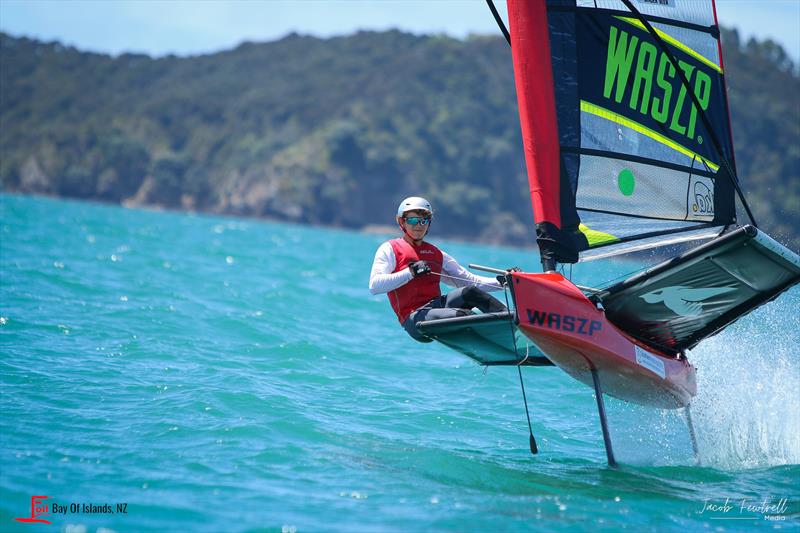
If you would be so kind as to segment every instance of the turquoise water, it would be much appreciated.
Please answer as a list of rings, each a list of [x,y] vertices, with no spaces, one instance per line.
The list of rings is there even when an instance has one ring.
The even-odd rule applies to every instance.
[[[440,345],[418,345],[401,330],[384,296],[371,296],[366,287],[372,257],[383,236],[228,218],[124,209],[100,205],[0,195],[1,286],[0,324],[0,531],[406,531],[739,530],[800,528],[800,390],[798,312],[800,293],[796,288],[691,352],[701,389],[694,406],[702,466],[693,465],[687,432],[680,416],[606,400],[619,468],[607,467],[592,391],[553,368],[523,370],[540,454],[531,457],[517,373],[513,368],[484,369]],[[538,260],[528,251],[433,240],[462,262],[536,269]],[[30,496],[47,494],[49,503],[127,504],[127,513],[49,515],[53,525],[18,523],[14,518],[31,516]],[[574,281],[587,283],[616,277],[634,268],[628,263],[607,263],[576,268]],[[786,498],[785,510],[740,509],[742,500],[754,507],[767,499],[774,505]],[[706,503],[723,506],[727,498],[732,510],[702,511]]]

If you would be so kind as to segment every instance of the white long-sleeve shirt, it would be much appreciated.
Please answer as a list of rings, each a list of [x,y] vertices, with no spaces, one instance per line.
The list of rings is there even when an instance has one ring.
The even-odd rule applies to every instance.
[[[414,277],[408,268],[393,273],[396,266],[396,258],[391,244],[387,241],[380,246],[376,252],[369,280],[369,289],[372,294],[378,294],[387,293],[400,287],[409,282]],[[502,287],[496,278],[490,277],[478,276],[465,269],[446,253],[442,251],[443,259],[441,281],[447,285],[454,287],[462,287],[472,285],[477,285],[484,290],[489,291],[501,290]]]

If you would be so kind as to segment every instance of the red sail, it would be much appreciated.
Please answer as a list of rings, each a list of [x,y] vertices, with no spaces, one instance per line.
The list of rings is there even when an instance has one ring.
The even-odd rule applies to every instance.
[[[535,221],[537,225],[547,221],[561,230],[559,175],[559,144],[546,6],[544,0],[508,0],[508,12],[516,87],[524,149]]]

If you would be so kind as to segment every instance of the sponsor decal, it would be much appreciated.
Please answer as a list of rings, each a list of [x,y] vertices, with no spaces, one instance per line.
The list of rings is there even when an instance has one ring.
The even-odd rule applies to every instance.
[[[735,288],[726,287],[716,288],[696,288],[684,286],[671,286],[651,291],[640,296],[644,301],[651,304],[662,303],[673,312],[681,316],[698,316],[704,313],[703,302],[709,299],[735,290]]]
[[[659,50],[655,44],[645,41],[621,28],[611,25],[603,91],[603,97],[618,104],[627,103],[629,108],[646,117],[651,117],[675,133],[702,144],[702,137],[696,137],[697,109],[691,104],[691,97],[687,97],[686,87],[682,82],[668,56]],[[697,66],[679,59],[678,64],[692,87],[703,110],[708,109],[712,87],[712,77]],[[690,108],[686,119],[684,111]]]
[[[636,180],[632,169],[625,168],[620,171],[617,180],[618,187],[621,193],[625,196],[630,196],[634,193]]]
[[[637,17],[599,13],[594,10],[578,10],[575,29],[580,82],[577,88],[581,111],[627,128],[687,157],[692,161],[705,164],[713,172],[718,171],[718,155],[711,143],[702,116],[707,118],[711,128],[723,139],[728,139],[728,118],[724,97],[723,74],[715,51],[705,46],[707,39],[673,29],[656,28],[658,42]],[[675,62],[662,49],[659,43],[664,43]],[[648,157],[663,158],[656,153],[648,153]],[[694,106],[692,92],[699,103]],[[729,147],[726,143],[723,147],[727,155]],[[572,68],[570,62],[562,68]]]
[[[714,216],[714,182],[709,178],[698,176],[693,176],[690,182],[689,189],[689,194],[687,199],[689,206],[689,217],[712,220]]]
[[[635,344],[635,355],[637,364],[651,371],[664,379],[666,374],[664,362],[656,356],[650,353],[639,346]]]
[[[434,250],[424,249],[419,251],[420,254],[435,254]]]
[[[30,516],[14,518],[17,522],[52,524],[51,519],[58,515],[64,516],[69,515],[104,514],[108,515],[117,514],[127,514],[127,503],[94,503],[76,502],[58,503],[45,495],[35,495],[31,497]],[[47,502],[43,500],[52,500]]]
[[[667,7],[675,7],[675,0],[636,0],[638,4],[651,5]]]
[[[589,336],[594,336],[595,333],[601,330],[602,324],[600,321],[579,317],[557,313],[526,309],[527,316],[529,324],[557,330]]]
[[[51,522],[44,517],[49,517],[50,513],[50,509],[49,504],[43,502],[49,497],[45,495],[33,495],[31,498],[31,512],[30,517],[18,518],[15,519],[16,521],[30,523],[38,523],[51,524]]]

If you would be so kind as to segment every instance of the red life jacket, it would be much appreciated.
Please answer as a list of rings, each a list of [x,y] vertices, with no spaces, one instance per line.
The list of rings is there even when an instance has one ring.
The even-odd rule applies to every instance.
[[[414,278],[402,286],[388,293],[389,300],[400,322],[403,323],[413,311],[435,298],[441,296],[440,283],[440,276],[434,274],[441,273],[443,261],[443,253],[435,246],[426,242],[417,247],[400,238],[390,241],[396,260],[395,273],[408,268],[409,264],[416,261],[423,260],[427,262],[432,270],[432,274],[427,274]]]

